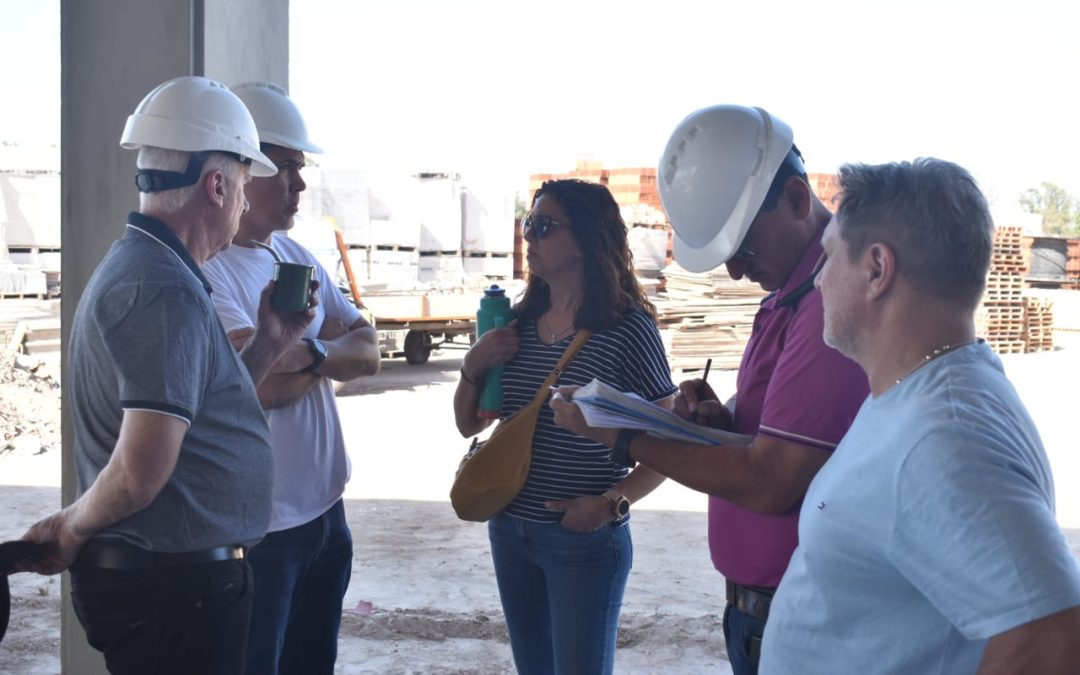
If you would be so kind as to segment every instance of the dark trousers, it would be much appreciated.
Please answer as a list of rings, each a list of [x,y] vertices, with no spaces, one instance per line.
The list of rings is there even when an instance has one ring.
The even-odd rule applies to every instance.
[[[248,558],[253,570],[255,595],[245,669],[246,675],[332,675],[334,671],[343,599],[351,576],[353,552],[352,538],[345,517],[343,502],[339,501],[320,516],[300,526],[271,533],[249,551]]]
[[[729,603],[725,611],[723,625],[728,657],[734,675],[757,675],[761,651],[762,638],[766,623],[765,621],[744,613]]]
[[[78,563],[71,568],[72,595],[75,612],[86,633],[89,644],[104,654],[107,668],[114,675],[235,675],[242,669],[250,619],[252,593],[250,568],[243,559],[193,565],[131,571],[106,569]]]

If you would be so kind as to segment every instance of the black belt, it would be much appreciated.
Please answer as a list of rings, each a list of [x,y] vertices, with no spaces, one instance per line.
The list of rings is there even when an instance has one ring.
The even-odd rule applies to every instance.
[[[762,621],[767,620],[772,598],[776,589],[741,585],[728,580],[726,583],[727,587],[727,601],[741,612]]]
[[[139,570],[196,565],[231,560],[245,559],[245,549],[240,546],[224,546],[202,551],[175,553],[166,553],[149,551],[132,546],[103,544],[92,542],[85,545],[79,554],[78,563],[112,570]]]

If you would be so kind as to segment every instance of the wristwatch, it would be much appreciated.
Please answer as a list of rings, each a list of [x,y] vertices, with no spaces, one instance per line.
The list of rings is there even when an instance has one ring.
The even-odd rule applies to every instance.
[[[630,458],[630,445],[633,439],[642,432],[635,429],[621,429],[618,433],[616,441],[609,456],[610,461],[618,466],[626,468],[632,468],[636,466],[636,462]]]
[[[608,500],[611,505],[613,514],[617,518],[625,517],[629,513],[631,502],[622,494],[612,489],[610,489],[602,494]]]
[[[314,361],[300,372],[316,372],[317,370],[327,358],[328,352],[324,342],[317,338],[304,338],[303,340],[307,343],[314,357]]]

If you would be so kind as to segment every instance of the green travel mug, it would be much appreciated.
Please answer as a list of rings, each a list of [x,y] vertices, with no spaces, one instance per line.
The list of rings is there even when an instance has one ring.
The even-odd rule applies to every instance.
[[[294,311],[305,311],[309,305],[309,297],[314,270],[313,266],[304,264],[285,262],[275,262],[274,278],[276,284],[271,297],[271,306],[279,310]]]

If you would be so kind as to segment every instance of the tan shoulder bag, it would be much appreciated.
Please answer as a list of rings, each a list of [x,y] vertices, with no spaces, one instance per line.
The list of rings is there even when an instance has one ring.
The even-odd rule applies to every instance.
[[[498,425],[486,442],[481,442],[474,438],[471,447],[460,463],[450,494],[451,503],[459,519],[483,523],[501,512],[520,492],[527,478],[531,461],[532,441],[540,409],[547,400],[550,389],[591,334],[588,330],[579,330],[554,369],[543,382],[531,403]]]

